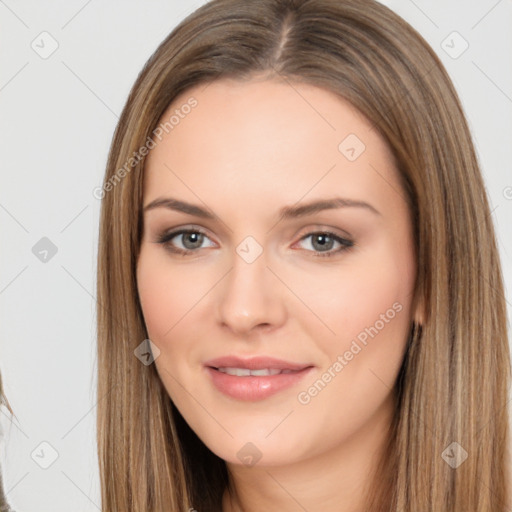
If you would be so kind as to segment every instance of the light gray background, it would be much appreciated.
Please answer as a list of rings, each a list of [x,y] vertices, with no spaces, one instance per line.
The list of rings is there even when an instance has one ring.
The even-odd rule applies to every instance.
[[[11,423],[4,410],[0,416],[3,438],[0,448],[0,457],[8,499],[17,512],[78,512],[99,510],[99,482],[95,448],[96,381],[95,334],[95,266],[99,201],[92,196],[93,189],[100,185],[113,131],[130,88],[143,64],[174,26],[203,2],[74,0],[70,1],[0,0],[0,92],[1,185],[0,190],[0,365],[6,392],[18,418]],[[509,317],[511,312],[512,246],[510,223],[512,215],[512,0],[484,0],[462,1],[392,0],[385,3],[408,21],[426,38],[444,62],[461,97],[472,130],[488,189],[498,234],[507,290]],[[32,247],[45,236],[57,247],[57,253],[44,263],[33,254]],[[52,37],[58,44],[57,50],[45,60],[30,46],[34,45],[40,53],[51,49]],[[59,456],[47,470],[39,466],[51,463],[54,449]],[[470,47],[458,57],[466,40]]]

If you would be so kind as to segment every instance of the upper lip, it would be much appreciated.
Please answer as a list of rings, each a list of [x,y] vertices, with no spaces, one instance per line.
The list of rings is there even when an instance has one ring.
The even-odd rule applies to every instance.
[[[266,356],[240,357],[231,355],[229,356],[221,357],[207,361],[204,366],[215,368],[243,368],[252,370],[265,369],[294,370],[300,370],[313,366],[310,364],[295,363]]]

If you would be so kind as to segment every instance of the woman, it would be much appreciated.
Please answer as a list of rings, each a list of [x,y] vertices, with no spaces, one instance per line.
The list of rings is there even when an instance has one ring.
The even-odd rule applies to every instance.
[[[98,265],[99,454],[104,511],[232,511],[274,510],[401,511],[504,511],[510,506],[507,399],[511,371],[502,278],[489,207],[470,134],[458,97],[439,59],[417,32],[386,7],[369,0],[213,0],[190,15],[167,37],[147,63],[133,87],[113,139],[104,182]]]

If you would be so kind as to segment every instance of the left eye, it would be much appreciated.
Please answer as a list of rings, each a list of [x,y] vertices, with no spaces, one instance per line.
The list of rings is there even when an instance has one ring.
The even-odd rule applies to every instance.
[[[330,256],[354,246],[353,242],[330,232],[316,232],[314,233],[310,233],[300,239],[302,241],[311,238],[309,246],[313,248],[313,251],[319,253],[317,256]],[[336,242],[340,247],[336,250],[331,250]]]

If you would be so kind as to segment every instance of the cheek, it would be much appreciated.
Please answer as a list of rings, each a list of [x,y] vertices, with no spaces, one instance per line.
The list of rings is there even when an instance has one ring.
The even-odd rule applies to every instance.
[[[137,285],[142,309],[149,336],[159,343],[164,342],[174,334],[175,328],[207,292],[211,286],[212,276],[205,275],[207,272],[191,272],[179,265],[170,263],[169,258],[161,248],[155,248],[143,243],[137,266]]]
[[[398,253],[389,249],[383,244],[382,249],[367,256],[354,259],[355,263],[342,267],[336,272],[330,272],[331,278],[324,287],[316,286],[312,299],[311,307],[336,334],[325,330],[325,334],[314,338],[324,355],[322,367],[313,380],[305,383],[298,398],[305,415],[304,420],[312,427],[316,427],[329,439],[339,439],[339,426],[343,424],[343,435],[348,435],[362,427],[387,399],[395,381],[402,362],[411,322],[411,301],[414,284],[415,270],[413,255],[407,251]],[[312,332],[313,321],[301,325]]]
[[[339,355],[347,354],[347,367],[343,369],[343,373],[361,381],[364,387],[364,374],[368,379],[368,369],[373,368],[391,381],[401,363],[412,320],[411,302],[413,294],[415,274],[415,262],[412,248],[406,243],[397,251],[393,240],[384,239],[373,245],[372,250],[352,255],[337,266],[330,267],[322,278],[311,275],[301,280],[299,293],[308,298],[308,305],[315,315],[293,315],[301,320],[302,329],[307,331],[324,354],[323,364],[326,369],[335,362]]]
[[[143,242],[137,266],[137,283],[140,302],[149,339],[159,348],[160,354],[155,360],[155,366],[169,395],[173,397],[179,397],[181,393],[180,386],[176,383],[183,380],[179,371],[187,357],[190,344],[176,343],[176,339],[183,339],[184,333],[179,331],[187,324],[187,315],[199,299],[198,292],[201,286],[197,275],[181,270],[179,265],[170,265],[168,256],[159,247],[155,247]],[[193,336],[190,324],[186,336]]]
[[[174,322],[172,315],[178,302],[177,284],[174,279],[172,285],[164,266],[153,258],[149,252],[142,249],[137,268],[137,280],[139,297],[149,337],[153,340],[161,340],[165,334],[172,326]]]
[[[373,266],[369,265],[364,267],[360,272],[353,272],[346,280],[347,295],[343,295],[345,313],[345,318],[351,328],[349,334],[353,337],[371,326],[376,326],[379,330],[383,330],[382,325],[383,321],[388,332],[399,325],[409,323],[408,315],[412,294],[412,279],[404,278],[404,271],[400,272],[396,267],[391,256],[387,259],[383,257]]]

